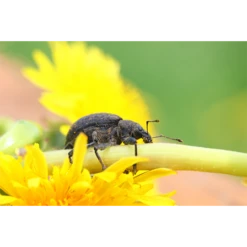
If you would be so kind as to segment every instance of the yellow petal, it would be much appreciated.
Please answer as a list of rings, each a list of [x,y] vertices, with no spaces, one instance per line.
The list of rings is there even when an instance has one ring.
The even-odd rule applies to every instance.
[[[64,161],[63,165],[62,166],[60,170],[58,167],[54,166],[53,172],[54,170],[54,173],[57,169],[58,173],[60,173],[62,175],[66,175],[68,172],[71,165],[69,160],[67,157]]]
[[[74,147],[73,158],[73,163],[70,168],[68,172],[68,183],[69,185],[74,182],[79,178],[82,171],[83,166],[83,162],[85,154],[87,150],[87,146],[86,148],[87,142],[87,137],[85,134],[81,133],[80,133],[76,139]]]
[[[50,83],[49,84],[50,80],[54,81],[54,73],[55,71],[53,66],[50,60],[49,59],[43,52],[39,51],[34,51],[33,55],[34,59],[37,63],[38,69],[34,69],[30,67],[24,68],[21,72],[27,77],[35,84],[40,87],[44,89],[54,89],[55,86],[54,83]],[[40,72],[42,72],[42,75],[40,75]]]
[[[170,197],[176,194],[176,190],[172,191],[168,193],[161,195],[163,196]]]
[[[100,172],[102,173],[98,173],[94,175],[94,177],[102,180],[108,183],[109,183],[115,180],[117,175],[116,174],[115,172]]]
[[[61,74],[62,73],[68,69],[68,65],[71,61],[69,60],[70,52],[70,47],[68,43],[66,42],[49,42],[49,44],[53,52],[52,53],[53,60],[55,65],[56,65],[58,72],[59,70]]]
[[[0,153],[0,184],[3,179],[9,176],[20,182],[24,180],[24,174],[22,165],[20,160],[16,159],[10,155],[5,155],[7,154]],[[5,174],[4,176],[2,175]]]
[[[55,92],[51,93],[42,93],[42,95],[40,99],[39,100],[41,104],[42,104],[48,109],[52,112],[58,115],[66,118],[72,122],[74,122],[79,119],[82,115],[82,111],[86,108],[84,101],[85,101],[85,97],[83,93],[84,92],[78,93],[79,92],[67,94],[69,93],[67,92]]]
[[[20,162],[20,160],[15,160],[12,156],[8,155],[1,155],[0,153],[0,188],[5,192],[10,195],[14,196],[18,196],[14,187],[11,181],[16,181],[22,184],[24,184],[24,175],[23,168]]]
[[[146,205],[153,206],[174,206],[175,204],[174,200],[170,199],[169,197],[155,196],[150,197],[148,196],[139,196],[138,199],[138,201]]]
[[[0,195],[0,205],[2,205],[13,204],[16,200],[17,202],[17,198],[10,196],[6,196]]]
[[[39,187],[41,180],[41,178],[30,178],[32,179],[28,179],[27,183],[29,188],[35,188]]]
[[[136,177],[144,173],[148,172],[148,170],[138,170],[135,176]]]
[[[145,184],[139,185],[141,184],[135,184],[134,189],[135,193],[142,195],[146,194],[148,192],[153,189],[154,185],[151,183],[147,183],[149,184]]]
[[[69,131],[70,127],[69,125],[64,125],[66,124],[60,126],[60,132],[64,135],[66,136]]]
[[[24,167],[30,172],[30,176],[39,176],[42,178],[46,179],[48,176],[48,170],[44,154],[41,151],[38,144],[36,144],[32,146],[27,146],[26,149],[28,151],[24,158],[25,162],[25,166]]]
[[[53,175],[51,179],[50,180],[55,191],[56,197],[57,200],[61,199],[65,197],[66,197],[66,192],[67,192],[69,187],[71,184],[71,176],[67,169],[63,174],[61,171],[59,168],[59,167],[54,166],[53,169]]]
[[[36,49],[33,53],[34,60],[36,61],[37,65],[39,68],[41,70],[47,73],[48,74],[53,73],[54,70],[53,65],[49,59],[43,52],[37,50]],[[48,84],[45,86],[53,86]]]
[[[91,183],[91,176],[90,172],[86,169],[83,169],[83,170],[80,177],[80,181],[85,181],[89,183]]]
[[[133,174],[131,173],[127,174],[123,173],[121,173],[116,181],[114,182],[115,186],[120,187],[123,189],[132,190],[134,185]]]
[[[118,161],[116,162],[112,165],[107,168],[104,172],[115,172],[116,174],[120,174],[128,168],[135,164],[137,164],[139,162],[145,162],[149,160],[147,158],[136,156],[134,157],[130,157],[122,158]]]
[[[175,174],[177,173],[173,170],[164,168],[159,168],[154,170],[153,170],[143,173],[140,175],[134,177],[134,179],[135,183],[144,182],[145,182],[159,178],[165,176]]]
[[[87,150],[87,136],[85,135],[86,134],[80,133],[76,139],[74,147],[73,156],[73,166],[75,170],[75,173],[81,173],[83,165],[83,161]]]
[[[14,189],[15,189],[15,193],[11,193],[11,195],[14,195],[19,198],[21,197],[22,198],[27,198],[28,194],[28,190],[27,186],[24,185],[16,181],[12,180],[10,181]]]
[[[46,75],[42,75],[41,77],[40,72],[40,71],[37,70],[30,67],[27,67],[22,70],[23,75],[36,85],[40,87],[45,89],[49,88],[49,85],[48,85],[50,80],[48,80],[46,79]],[[48,83],[42,83],[46,81],[47,81]]]
[[[50,201],[49,205],[53,206],[57,206],[57,201],[56,200],[52,198],[51,200],[50,198]]]
[[[83,195],[86,191],[87,190],[93,187],[92,186],[90,183],[84,181],[80,181],[75,183],[74,183],[69,190],[69,197],[74,197],[78,200],[79,199],[75,197],[81,197],[83,196]],[[73,198],[69,198],[72,199],[73,201]]]

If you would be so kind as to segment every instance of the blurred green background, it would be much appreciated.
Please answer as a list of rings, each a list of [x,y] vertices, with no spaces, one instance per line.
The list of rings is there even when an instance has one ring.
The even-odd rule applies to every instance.
[[[152,117],[161,121],[157,128],[159,132],[168,136],[182,138],[185,144],[247,152],[247,42],[87,42],[88,44],[98,46],[107,54],[118,60],[121,65],[121,73],[123,77],[141,89],[147,102],[150,106]],[[26,64],[34,65],[31,54],[34,49],[39,49],[50,54],[47,42],[0,42],[0,53],[21,60]]]

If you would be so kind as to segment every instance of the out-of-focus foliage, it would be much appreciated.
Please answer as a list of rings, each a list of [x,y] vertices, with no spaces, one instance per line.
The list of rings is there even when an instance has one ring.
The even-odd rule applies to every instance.
[[[0,136],[1,136],[6,132],[13,126],[14,122],[12,119],[5,117],[1,117],[0,115]]]
[[[247,42],[88,42],[99,47],[106,53],[118,60],[121,66],[121,74],[144,92],[146,99],[152,110],[152,117],[161,121],[157,128],[162,134],[182,138],[186,144],[226,149],[247,152],[247,61]],[[47,42],[0,42],[0,52],[22,60],[25,64],[33,65],[31,54],[34,49],[39,49],[50,54]]]
[[[8,154],[14,154],[16,150],[16,149],[21,148],[26,145],[28,145],[37,142],[38,144],[41,140],[43,136],[43,131],[41,127],[36,123],[30,121],[22,120],[17,120],[19,121],[15,121],[13,125],[0,137],[0,152],[2,152]]]
[[[47,151],[45,150],[59,149],[63,149],[65,144],[65,137],[60,131],[60,126],[64,123],[58,122],[47,122],[47,126],[44,131],[44,139],[41,146],[42,150]]]

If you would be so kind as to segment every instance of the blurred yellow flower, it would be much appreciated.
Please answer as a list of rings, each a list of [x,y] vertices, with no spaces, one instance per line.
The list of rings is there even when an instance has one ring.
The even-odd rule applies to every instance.
[[[131,173],[127,174],[123,173],[125,169],[138,162],[143,162],[147,158],[135,157],[124,158],[115,163],[104,171],[96,174],[92,177],[87,169],[83,169],[83,161],[86,151],[86,145],[87,139],[84,134],[80,134],[75,143],[73,164],[71,166],[67,158],[64,162],[62,167],[53,166],[52,175],[48,175],[48,166],[43,154],[37,145],[27,147],[27,153],[24,158],[20,157],[16,159],[9,155],[0,153],[0,188],[8,195],[0,195],[0,205],[173,205],[176,203],[170,198],[175,192],[163,195],[157,194],[154,184],[154,179],[171,174],[176,173],[170,169],[161,168],[146,172],[140,172],[140,174],[135,176]]]
[[[40,51],[33,52],[34,59],[38,68],[32,68],[28,67],[23,69],[24,75],[32,82],[36,85],[47,91],[42,94],[40,101],[45,107],[54,113],[59,115],[67,119],[72,123],[83,116],[94,113],[103,112],[111,113],[119,115],[124,119],[136,121],[145,127],[146,120],[150,120],[148,109],[139,91],[131,85],[125,82],[120,75],[120,64],[111,57],[104,54],[101,50],[96,47],[87,47],[85,43],[79,42],[70,43],[62,42],[49,42],[52,55],[52,61],[45,54]],[[68,126],[62,129],[65,135],[68,130]]]

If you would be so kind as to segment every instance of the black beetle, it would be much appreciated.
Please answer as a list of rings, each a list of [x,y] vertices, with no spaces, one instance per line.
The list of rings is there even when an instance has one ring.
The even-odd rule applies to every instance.
[[[130,144],[135,145],[135,154],[137,157],[137,140],[141,138],[143,139],[144,143],[152,143],[152,138],[148,132],[148,122],[159,122],[159,120],[146,121],[147,131],[142,128],[140,124],[130,120],[124,120],[120,117],[114,114],[104,113],[97,113],[95,114],[91,114],[81,118],[74,123],[71,127],[68,133],[66,138],[65,149],[72,149],[68,154],[71,164],[72,162],[73,149],[76,137],[82,132],[87,135],[88,139],[88,143],[87,147],[94,147],[94,150],[97,157],[102,166],[102,170],[106,169],[106,167],[102,161],[98,153],[98,149],[102,150],[109,146],[120,145],[122,142],[126,145]],[[181,142],[181,140],[168,137],[162,135],[156,137],[164,137]],[[134,165],[133,170],[134,174],[136,171],[136,165]]]

